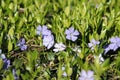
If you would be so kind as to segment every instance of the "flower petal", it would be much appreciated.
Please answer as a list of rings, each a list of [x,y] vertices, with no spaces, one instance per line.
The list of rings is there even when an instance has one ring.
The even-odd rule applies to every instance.
[[[117,46],[120,47],[120,40],[118,43],[117,41]]]
[[[65,33],[66,35],[70,35],[70,31],[68,30],[66,30]]]
[[[69,29],[70,33],[74,33],[74,27],[70,27]]]
[[[113,43],[117,42],[116,41],[116,40],[113,36],[111,39],[110,37],[110,42]]]
[[[54,42],[54,40],[52,41],[48,44],[47,49],[49,49],[53,46]]]
[[[22,51],[27,49],[27,45],[24,45],[20,46],[20,47]]]
[[[72,36],[72,41],[76,41],[77,39],[77,37],[76,36]]]
[[[37,31],[42,31],[42,27],[40,25],[37,27]]]
[[[88,47],[90,48],[94,45],[92,43],[88,43]]]
[[[40,35],[40,31],[36,31],[36,34],[39,35]]]
[[[89,78],[93,77],[94,72],[89,70],[88,72],[87,70],[87,77]]]
[[[110,44],[109,47],[112,51],[116,45],[113,43],[114,44]]]
[[[80,77],[87,77],[87,74],[85,70],[82,70],[80,75],[82,76]]]
[[[76,29],[73,33],[73,35],[77,35],[75,36],[79,35],[79,33]]]
[[[71,36],[69,35],[68,35],[65,37],[69,40],[71,40]]]
[[[53,49],[54,52],[58,52],[58,49]]]
[[[42,33],[43,36],[47,36],[51,35],[51,31],[49,30],[46,30],[42,31]]]

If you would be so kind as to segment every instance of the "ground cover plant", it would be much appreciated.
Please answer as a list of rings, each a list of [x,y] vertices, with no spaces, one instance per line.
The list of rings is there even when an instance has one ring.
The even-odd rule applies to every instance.
[[[120,22],[120,0],[0,0],[0,80],[120,80]]]

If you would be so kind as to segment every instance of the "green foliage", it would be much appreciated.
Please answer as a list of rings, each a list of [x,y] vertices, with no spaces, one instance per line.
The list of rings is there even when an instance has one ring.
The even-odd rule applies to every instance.
[[[6,56],[7,58],[11,60],[11,65],[7,70],[3,69],[3,61],[0,56],[0,78],[2,80],[14,80],[14,76],[12,72],[12,71],[15,67],[16,71],[16,74],[23,80],[29,80],[27,79],[34,80],[68,80],[72,78],[72,80],[78,80],[78,78],[82,69],[86,70],[90,70],[94,71],[95,80],[107,80],[111,79],[115,80],[120,79],[120,67],[119,69],[120,63],[120,54],[119,49],[117,53],[118,54],[113,54],[106,58],[107,57],[103,55],[105,61],[101,63],[99,61],[99,54],[103,54],[104,52],[103,46],[109,43],[109,39],[114,36],[120,36],[120,0],[1,0],[0,3],[0,48]],[[67,46],[65,51],[63,51],[56,53],[51,49],[49,50],[45,50],[47,49],[43,47],[42,40],[42,36],[40,36],[36,35],[36,29],[38,25],[46,25],[52,32],[52,33],[55,37],[55,42],[57,43],[61,42],[65,44]],[[77,41],[73,43],[73,42],[67,40],[65,34],[65,30],[72,26],[80,32],[80,35]],[[22,36],[26,39],[26,43],[28,47],[29,48],[25,51],[20,51],[17,45],[17,43]],[[96,40],[100,40],[101,42],[99,46],[95,47],[95,51],[90,51],[92,50],[88,48],[88,43],[94,38]],[[81,51],[79,52],[75,51],[72,49],[76,46],[80,46],[79,50]],[[115,75],[111,77],[111,73],[110,74],[108,70],[116,72],[112,74]],[[89,55],[93,58],[94,58],[93,62],[91,58],[89,60]],[[63,65],[65,67],[65,71],[64,72],[62,69]],[[67,76],[62,75],[66,71]],[[94,56],[98,56],[95,59]],[[118,77],[117,79],[115,78]]]

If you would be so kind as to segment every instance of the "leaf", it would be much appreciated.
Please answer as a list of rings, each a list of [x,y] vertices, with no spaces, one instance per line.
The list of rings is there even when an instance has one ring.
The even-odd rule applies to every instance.
[[[0,60],[0,70],[1,70],[3,66],[3,62],[1,58]]]
[[[1,47],[3,36],[3,31],[0,36],[0,45]]]
[[[68,6],[67,6],[64,11],[67,16],[69,15],[70,11],[70,7]]]
[[[104,38],[106,34],[106,29],[102,31],[101,30],[100,39],[104,39]]]
[[[8,51],[11,51],[13,47],[11,40],[9,40],[8,43]]]
[[[108,59],[107,59],[102,63],[102,67],[108,67],[109,65],[110,60]]]
[[[13,38],[14,32],[15,27],[13,26],[9,29],[8,34],[9,37],[10,35],[10,38]]]

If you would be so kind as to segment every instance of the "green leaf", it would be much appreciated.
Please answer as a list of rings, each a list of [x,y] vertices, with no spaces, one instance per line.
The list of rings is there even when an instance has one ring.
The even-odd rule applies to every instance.
[[[10,39],[8,42],[8,51],[11,51],[13,47],[12,42]]]
[[[9,37],[10,35],[10,38],[13,38],[14,33],[14,29],[15,29],[14,25],[9,29],[8,34]]]
[[[70,7],[68,6],[67,6],[64,11],[67,16],[69,15],[70,11]]]
[[[1,70],[3,66],[3,62],[1,58],[0,59],[0,70]]]
[[[102,31],[101,30],[100,39],[104,39],[104,38],[106,34],[106,29]]]
[[[109,65],[110,60],[108,59],[106,59],[102,64],[101,66],[104,67],[110,66]]]

